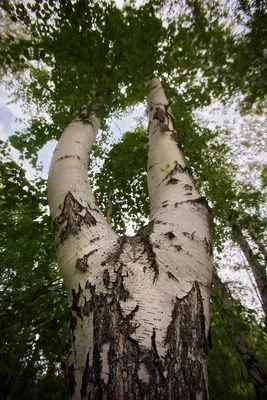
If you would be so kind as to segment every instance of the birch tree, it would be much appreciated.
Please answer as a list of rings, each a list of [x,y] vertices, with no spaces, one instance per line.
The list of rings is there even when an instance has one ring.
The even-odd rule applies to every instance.
[[[205,200],[197,194],[190,172],[183,158],[181,145],[183,141],[197,180],[206,179],[202,173],[208,154],[216,151],[208,143],[206,131],[192,135],[192,111],[200,106],[210,104],[213,96],[225,99],[238,91],[252,96],[252,103],[257,98],[263,63],[262,51],[253,55],[249,48],[250,36],[234,35],[225,22],[224,8],[221,13],[213,2],[187,1],[185,11],[162,24],[165,12],[162,2],[148,1],[139,8],[129,1],[121,11],[112,1],[90,2],[83,0],[16,2],[5,0],[0,4],[14,22],[19,21],[26,25],[28,36],[17,39],[14,33],[3,38],[4,45],[0,50],[0,60],[9,75],[13,89],[15,73],[22,70],[15,96],[28,104],[29,115],[33,104],[49,118],[34,114],[27,129],[12,136],[12,144],[35,165],[39,149],[51,139],[57,139],[65,126],[69,125],[60,140],[51,171],[51,181],[56,188],[49,190],[58,256],[68,292],[71,320],[72,353],[69,360],[69,392],[78,397],[90,390],[89,377],[93,396],[113,390],[120,396],[127,372],[132,368],[133,390],[148,398],[154,393],[159,397],[165,395],[164,390],[171,392],[174,384],[179,396],[185,391],[186,382],[191,381],[186,394],[205,398],[208,324],[208,299],[210,243],[200,216],[194,217],[203,208],[203,218],[209,220]],[[45,392],[44,376],[52,375],[56,383],[55,365],[59,365],[60,355],[56,346],[62,337],[65,344],[64,298],[49,237],[48,218],[39,202],[31,224],[23,215],[30,212],[30,204],[24,204],[30,197],[30,188],[23,196],[23,206],[14,211],[20,216],[8,215],[4,228],[10,233],[8,226],[14,224],[14,233],[4,239],[4,251],[0,253],[5,285],[2,295],[6,305],[1,332],[5,356],[1,366],[9,359],[9,349],[12,353],[6,395],[16,399],[25,393],[25,398],[40,398]],[[150,223],[132,238],[117,236],[100,213],[86,183],[88,155],[101,119],[102,129],[109,115],[144,100],[145,92],[144,83],[156,73],[169,84],[168,92],[177,100],[175,116],[180,138],[173,131],[171,112],[161,92],[159,104],[155,104],[151,93],[149,171]],[[20,389],[11,387],[16,368],[23,372],[18,380]],[[37,383],[27,392],[21,389],[30,370],[28,381]],[[202,193],[217,192],[215,184],[204,187]],[[71,123],[84,103],[89,103],[87,108]],[[214,164],[210,163],[208,177],[215,175]],[[248,60],[243,71],[239,49],[244,49],[241,59]],[[219,204],[215,202],[218,215],[224,214]],[[249,79],[252,64],[256,79]],[[31,252],[27,253],[28,235],[31,242]],[[92,115],[92,105],[100,102],[102,107],[96,107]],[[265,93],[265,87],[261,86],[260,101]],[[16,176],[19,194],[23,188]],[[30,330],[20,328],[25,320]],[[17,252],[13,251],[10,241],[16,243]],[[59,371],[64,370],[64,353]],[[151,314],[149,301],[156,305]],[[154,151],[160,147],[164,150],[162,155]],[[184,350],[172,357],[178,347]],[[21,199],[17,192],[14,198],[18,203]],[[186,230],[186,215],[191,226]],[[194,314],[194,329],[189,331]],[[29,233],[23,243],[23,231]],[[197,259],[206,266],[197,267]],[[10,332],[15,338],[12,343],[9,339]],[[259,36],[266,26],[261,24]],[[46,307],[51,311],[44,318]],[[183,369],[191,374],[179,374]],[[24,277],[18,285],[19,275]],[[223,153],[216,147],[217,155]],[[204,302],[201,307],[200,292]],[[36,396],[35,386],[40,390]],[[153,383],[148,385],[153,374]]]
[[[131,399],[136,398],[207,399],[207,356],[209,345],[209,297],[212,268],[211,258],[212,252],[210,225],[211,219],[210,210],[205,199],[198,194],[192,176],[181,149],[177,145],[178,141],[167,99],[159,81],[156,77],[150,83],[150,92],[148,100],[149,125],[148,186],[150,205],[150,216],[148,225],[140,230],[134,237],[117,236],[98,209],[87,181],[87,171],[88,157],[99,127],[97,111],[89,113],[84,111],[64,131],[58,143],[51,164],[49,175],[48,196],[52,219],[58,260],[67,290],[70,305],[72,346],[69,361],[69,396],[74,399],[101,398]]]

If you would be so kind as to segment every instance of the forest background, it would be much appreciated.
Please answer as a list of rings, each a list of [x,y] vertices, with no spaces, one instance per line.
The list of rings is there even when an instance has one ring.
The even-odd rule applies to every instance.
[[[265,1],[155,1],[115,3],[111,2],[61,1],[20,2],[2,1],[1,6],[1,23],[0,74],[5,93],[9,94],[9,111],[17,103],[22,109],[15,132],[7,138],[6,131],[1,139],[0,190],[1,211],[0,215],[1,329],[0,393],[3,399],[58,399],[64,389],[64,375],[68,346],[68,317],[66,296],[56,261],[46,197],[46,175],[39,160],[48,161],[48,155],[65,126],[76,117],[84,103],[101,96],[104,104],[101,131],[91,157],[90,179],[98,205],[117,233],[124,234],[127,229],[136,230],[145,222],[148,215],[146,176],[146,161],[148,145],[145,117],[146,81],[155,74],[160,77],[168,97],[186,156],[192,168],[199,190],[208,200],[213,210],[214,258],[218,274],[225,283],[222,291],[221,282],[215,282],[211,303],[211,321],[212,347],[209,360],[210,395],[212,399],[246,399],[261,398],[266,387],[267,355],[266,332],[266,231],[266,125],[267,59],[267,15]],[[238,343],[240,336],[245,340],[260,370],[260,380],[251,374]],[[233,119],[233,123],[216,119],[219,108]],[[244,282],[236,281],[229,270],[238,271]],[[7,107],[1,107],[1,122],[8,118]],[[253,285],[248,289],[247,272]],[[260,271],[260,279],[254,279],[256,271]],[[139,117],[132,123],[132,113]],[[232,295],[225,300],[226,290]]]

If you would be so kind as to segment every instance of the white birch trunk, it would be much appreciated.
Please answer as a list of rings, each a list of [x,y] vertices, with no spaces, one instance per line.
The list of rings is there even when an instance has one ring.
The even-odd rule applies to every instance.
[[[69,360],[69,398],[74,399],[158,399],[203,400],[208,399],[207,380],[207,364],[209,321],[209,298],[212,268],[211,257],[210,211],[204,198],[199,196],[181,150],[178,145],[171,118],[162,122],[157,118],[160,109],[165,112],[166,98],[158,80],[152,80],[149,101],[150,106],[148,180],[151,213],[149,224],[132,237],[118,237],[111,229],[95,205],[87,180],[87,158],[99,124],[96,118],[79,118],[66,129],[59,142],[51,164],[49,179],[49,199],[59,262],[67,289],[70,302],[72,348]]]
[[[230,213],[228,219],[230,226],[232,229],[233,235],[236,241],[239,245],[250,267],[253,274],[260,298],[262,307],[265,314],[265,324],[267,327],[267,282],[266,265],[265,267],[259,262],[250,245],[236,221],[235,215],[232,213]]]
[[[243,334],[240,330],[236,328],[236,321],[233,312],[233,304],[231,296],[225,284],[224,285],[216,272],[214,274],[213,280],[216,291],[221,301],[221,306],[223,310],[230,328],[231,339],[232,339],[238,353],[240,357],[244,364],[248,374],[252,380],[254,384],[256,395],[258,400],[263,400],[267,398],[267,377],[260,365],[253,352],[249,344]]]

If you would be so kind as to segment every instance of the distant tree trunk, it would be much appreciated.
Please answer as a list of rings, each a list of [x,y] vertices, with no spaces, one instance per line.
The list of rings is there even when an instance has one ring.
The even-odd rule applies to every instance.
[[[256,255],[254,254],[252,249],[236,220],[236,216],[234,212],[230,212],[228,216],[228,220],[231,227],[233,235],[235,240],[239,245],[244,255],[245,256],[253,274],[255,281],[260,297],[263,310],[265,314],[265,324],[267,327],[267,283],[266,266],[263,266],[259,261]]]
[[[254,383],[255,391],[258,400],[262,400],[267,399],[267,377],[260,365],[246,339],[240,330],[236,329],[236,321],[233,312],[233,304],[231,296],[225,284],[224,285],[216,272],[214,272],[213,280],[217,294],[218,294],[221,300],[221,305],[225,315],[230,328],[231,328],[231,338],[233,341],[237,351],[244,364],[248,374]]]
[[[197,193],[193,179],[181,149],[164,92],[158,79],[153,79],[150,85],[149,108],[149,133],[148,182],[150,202],[150,222],[133,237],[116,235],[95,204],[87,177],[88,156],[96,135],[99,123],[95,115],[88,116],[84,113],[69,125],[63,133],[56,148],[50,167],[48,194],[58,258],[68,293],[71,319],[70,325],[72,344],[69,360],[69,399],[92,399],[151,399],[208,400],[207,379],[207,357],[209,346],[209,303],[212,268],[211,256],[212,252],[210,220],[210,210],[205,199]]]

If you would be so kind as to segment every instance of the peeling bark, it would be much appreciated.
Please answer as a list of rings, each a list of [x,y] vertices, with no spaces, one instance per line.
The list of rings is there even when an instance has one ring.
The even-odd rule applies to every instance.
[[[71,347],[68,364],[69,386],[69,398],[74,400],[101,399],[132,400],[140,399],[175,400],[208,399],[207,382],[207,361],[209,326],[209,298],[212,268],[211,247],[210,210],[205,199],[198,195],[192,175],[177,141],[172,118],[165,95],[158,80],[152,80],[149,101],[150,106],[148,180],[150,203],[150,220],[147,226],[140,229],[134,237],[117,236],[97,208],[87,179],[88,155],[94,140],[99,122],[94,115],[77,119],[63,132],[51,163],[49,178],[49,201],[53,223],[58,260],[69,296]],[[186,197],[190,192],[190,200]]]

